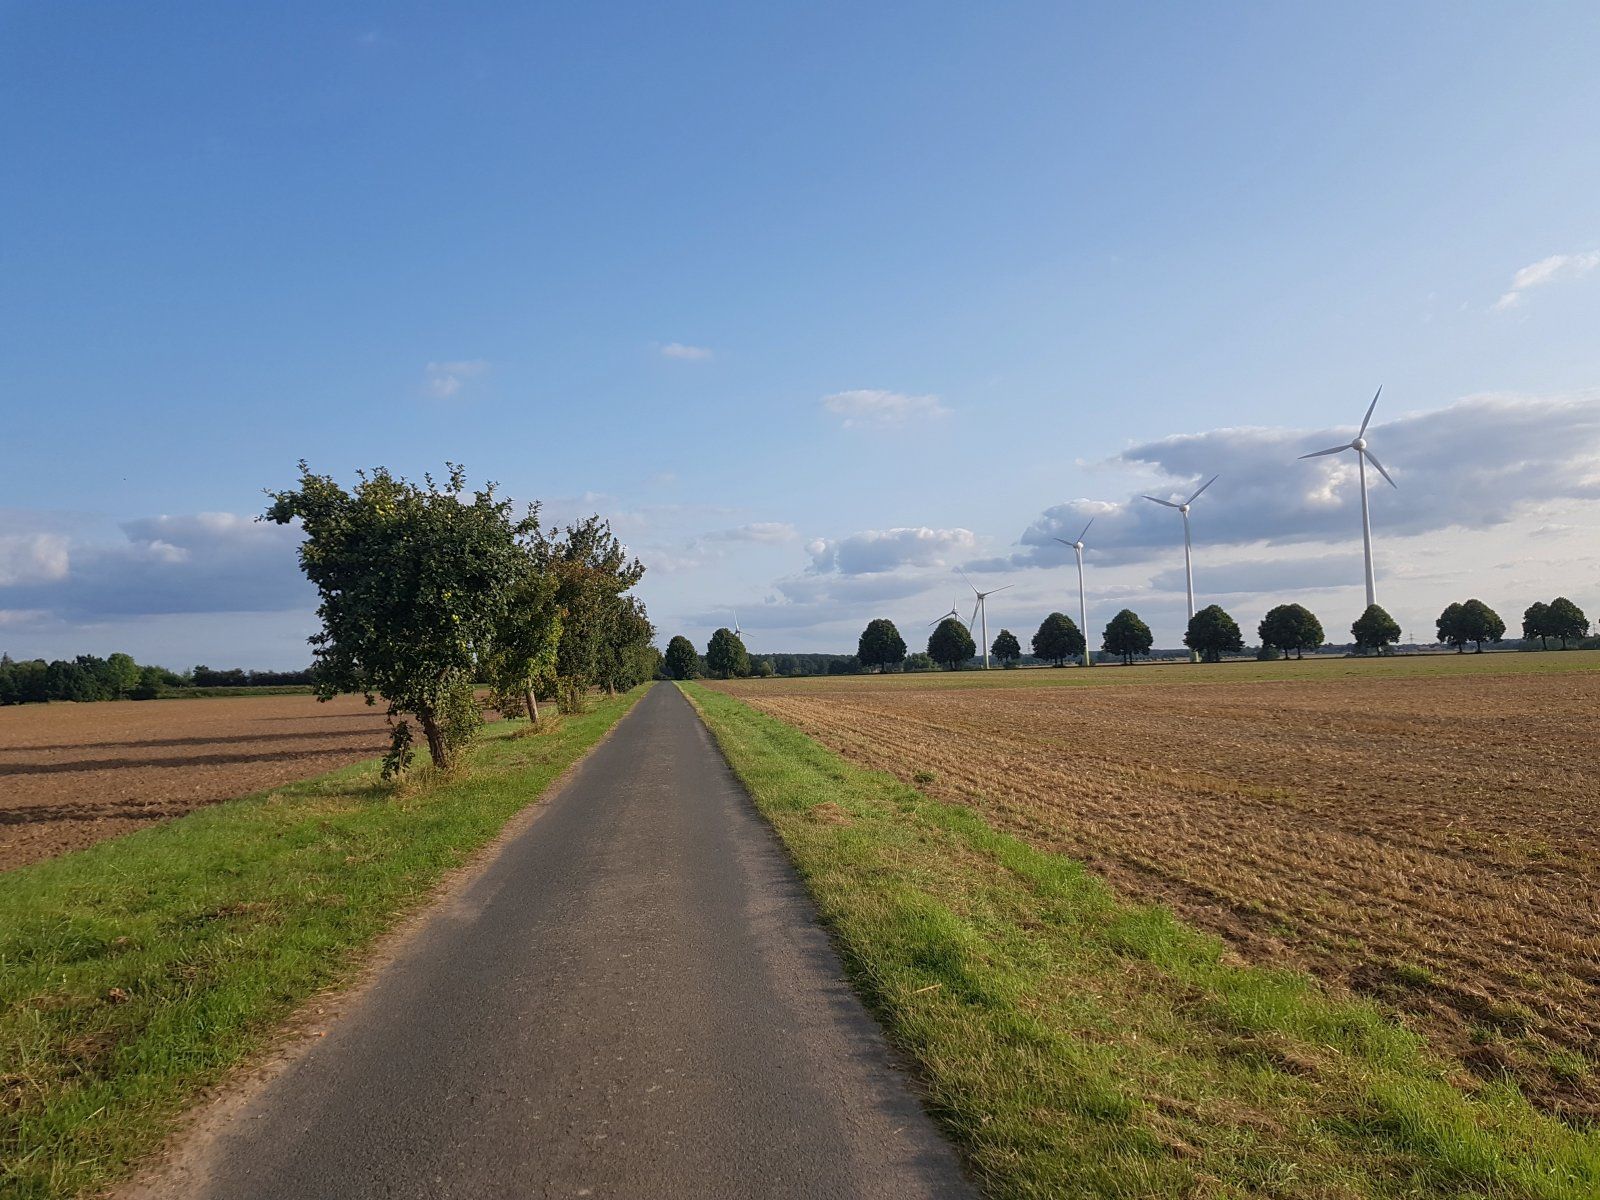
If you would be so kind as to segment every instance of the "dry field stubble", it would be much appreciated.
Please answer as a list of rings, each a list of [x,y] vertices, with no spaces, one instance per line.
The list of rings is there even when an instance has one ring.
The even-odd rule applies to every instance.
[[[1030,671],[1027,686],[964,688],[910,678],[739,682],[718,685],[860,763],[886,770],[938,797],[979,809],[992,824],[1085,862],[1130,897],[1160,903],[1219,935],[1251,962],[1303,967],[1392,1006],[1463,1067],[1462,1080],[1513,1078],[1538,1105],[1584,1123],[1600,1114],[1600,672],[1359,678],[1322,672],[1307,680],[1191,683],[1047,687]]]
[[[176,817],[201,806],[316,775],[345,764],[380,755],[388,745],[383,707],[368,707],[361,697],[344,696],[322,705],[309,695],[31,705],[0,708],[0,870],[23,865]]]

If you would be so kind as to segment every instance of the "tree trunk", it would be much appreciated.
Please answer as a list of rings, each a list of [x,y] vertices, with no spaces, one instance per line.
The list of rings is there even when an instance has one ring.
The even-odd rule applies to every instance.
[[[434,766],[442,770],[447,770],[450,764],[443,736],[434,713],[431,709],[422,709],[416,714],[425,734]]]
[[[537,700],[534,689],[530,687],[524,690],[524,699],[529,719],[532,724],[537,725],[539,716]]]

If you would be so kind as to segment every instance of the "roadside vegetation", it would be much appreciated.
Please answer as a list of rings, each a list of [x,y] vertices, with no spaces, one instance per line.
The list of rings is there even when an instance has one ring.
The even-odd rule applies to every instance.
[[[1600,1137],[1543,1115],[1506,1081],[1463,1084],[1454,1067],[1372,1002],[1327,993],[1308,974],[1243,965],[1217,939],[1186,926],[1163,909],[1124,902],[1078,863],[991,827],[972,807],[939,802],[885,773],[857,767],[786,724],[720,692],[689,683],[688,691],[736,771],[787,846],[840,945],[853,981],[922,1076],[929,1105],[991,1195],[1006,1197],[1216,1196],[1328,1197],[1477,1196],[1588,1198],[1600,1192]]]
[[[0,1194],[20,1199],[82,1195],[101,1187],[157,1144],[196,1094],[271,1042],[281,1022],[312,994],[350,980],[368,946],[599,740],[643,693],[641,688],[594,703],[588,712],[546,720],[538,737],[516,736],[518,725],[497,724],[467,753],[456,776],[423,771],[403,783],[385,782],[375,761],[195,812],[186,817],[69,855],[0,874]]]

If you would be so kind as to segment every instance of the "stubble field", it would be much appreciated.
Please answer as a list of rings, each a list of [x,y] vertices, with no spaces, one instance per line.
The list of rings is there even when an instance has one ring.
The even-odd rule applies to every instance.
[[[937,798],[971,806],[997,827],[1083,861],[1130,898],[1165,904],[1190,922],[1222,936],[1250,962],[1309,969],[1332,984],[1378,998],[1460,1063],[1462,1082],[1513,1079],[1539,1106],[1585,1124],[1600,1118],[1600,658],[1571,654],[1372,664],[1333,661],[1230,667],[1002,673],[800,681],[750,680],[717,685],[861,764],[888,771]]]
[[[0,871],[33,862],[186,814],[197,807],[316,775],[344,764],[380,755],[388,744],[382,707],[368,707],[361,697],[343,696],[324,704],[307,695],[161,701],[25,705],[0,708]]]

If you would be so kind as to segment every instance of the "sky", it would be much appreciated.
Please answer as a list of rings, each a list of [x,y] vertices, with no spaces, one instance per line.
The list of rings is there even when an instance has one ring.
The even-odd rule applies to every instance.
[[[1565,593],[1600,617],[1600,13],[1593,5],[540,4],[0,4],[0,650],[27,657],[122,651],[170,666],[301,667],[316,600],[295,566],[296,532],[253,520],[302,459],[343,481],[376,464],[416,477],[451,460],[557,521],[600,511],[648,567],[640,589],[660,632],[704,642],[736,612],[752,651],[851,651],[867,619],[894,618],[914,649],[967,584],[998,588],[988,620],[1028,638],[1048,611],[1077,607],[1069,540],[1093,516],[1085,563],[1091,633],[1127,605],[1176,646],[1186,617],[1179,518],[1141,496],[1181,497],[1218,474],[1192,511],[1197,604],[1222,603],[1249,633],[1272,603],[1305,602],[1338,639],[1363,607],[1359,501],[1351,456],[1296,458],[1349,437],[1381,384],[1369,440],[1397,486],[1373,481],[1378,599],[1419,639],[1448,602],[1480,595],[1515,628],[1527,603]]]

